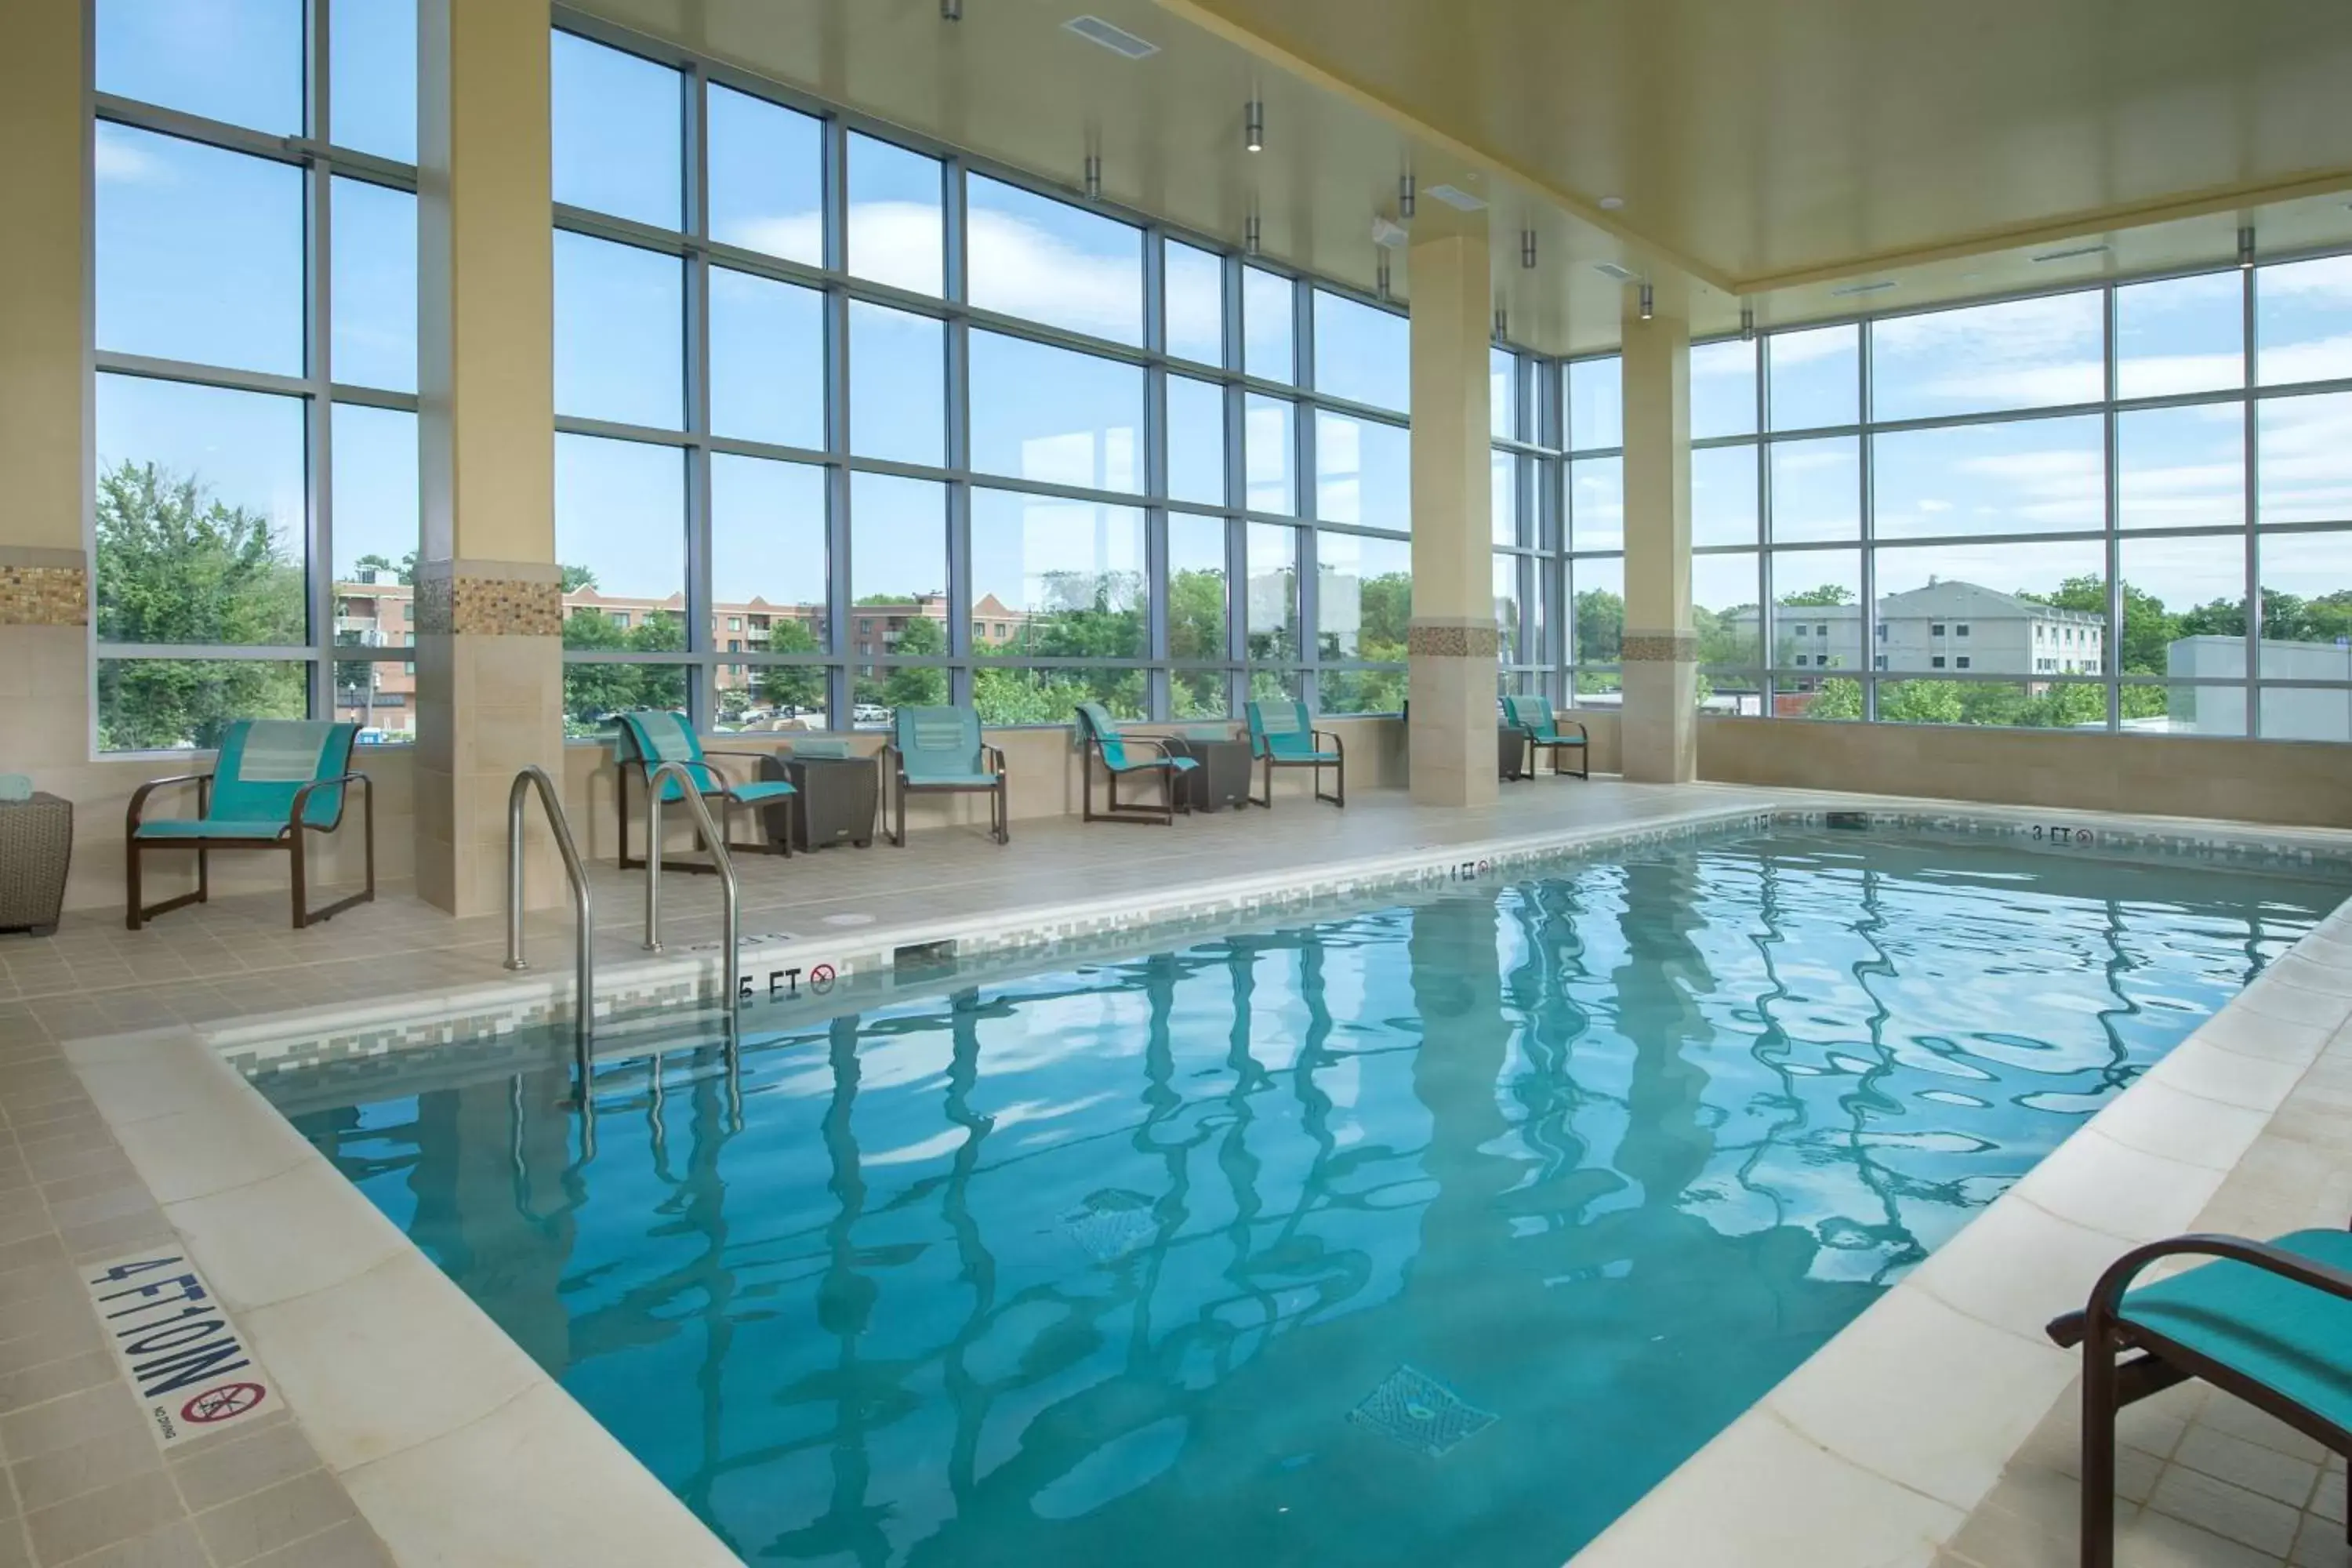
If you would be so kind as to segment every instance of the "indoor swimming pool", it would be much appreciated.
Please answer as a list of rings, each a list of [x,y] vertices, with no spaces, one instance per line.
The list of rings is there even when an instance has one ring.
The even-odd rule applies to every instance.
[[[880,1564],[1471,1563],[1555,1568],[1998,1195],[2352,890],[2343,874],[2125,858],[2000,840],[1784,828],[1689,838],[1485,879],[1276,927],[1174,937],[1166,949],[1028,974],[951,976],[830,1018],[749,1009],[735,1068],[708,1038],[664,1039],[664,1058],[600,1068],[588,1138],[562,1040],[520,1040],[498,1059],[422,1051],[258,1080],[300,1130],[490,1316],[747,1561]]]

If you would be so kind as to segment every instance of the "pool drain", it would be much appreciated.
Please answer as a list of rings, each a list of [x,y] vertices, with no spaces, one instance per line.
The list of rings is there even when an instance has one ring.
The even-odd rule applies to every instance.
[[[1062,1226],[1079,1247],[1098,1263],[1113,1263],[1146,1247],[1158,1231],[1152,1213],[1153,1200],[1145,1194],[1124,1189],[1108,1189],[1091,1194],[1081,1207],[1063,1216]]]
[[[1410,1367],[1402,1364],[1380,1383],[1360,1405],[1349,1413],[1349,1421],[1370,1428],[1409,1448],[1434,1458],[1494,1422],[1496,1417],[1466,1403],[1439,1382]]]

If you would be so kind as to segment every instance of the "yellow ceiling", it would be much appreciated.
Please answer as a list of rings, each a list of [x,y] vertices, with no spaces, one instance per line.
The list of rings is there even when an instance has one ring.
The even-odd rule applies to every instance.
[[[1371,217],[1394,214],[1399,172],[1474,191],[1492,205],[1467,219],[1423,195],[1413,229],[1486,222],[1494,234],[1496,291],[1517,341],[1555,353],[1613,344],[1625,289],[1592,264],[1625,265],[1687,300],[1696,331],[1729,330],[1745,298],[1767,325],[2231,258],[2238,223],[2256,223],[2265,248],[2352,242],[2352,5],[2343,0],[963,0],[961,22],[942,21],[938,0],[587,0],[596,15],[1074,187],[1087,150],[1102,153],[1108,199],[1235,243],[1255,208],[1269,256],[1370,289],[1376,274]],[[1063,28],[1084,10],[1161,46],[1149,59],[1127,60]],[[1243,105],[1255,94],[1266,102],[1267,151],[1242,149]],[[2036,263],[2032,256],[2102,238],[2111,249],[2070,262]],[[1537,231],[1538,267],[1518,266],[1521,229]],[[1835,289],[1885,279],[1898,287],[1859,298]]]

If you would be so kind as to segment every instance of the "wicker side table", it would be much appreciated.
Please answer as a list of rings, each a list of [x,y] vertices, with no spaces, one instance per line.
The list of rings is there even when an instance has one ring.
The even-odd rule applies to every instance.
[[[37,937],[53,934],[58,921],[69,864],[72,836],[72,805],[67,799],[46,793],[35,793],[28,800],[0,802],[0,932],[26,931]]]

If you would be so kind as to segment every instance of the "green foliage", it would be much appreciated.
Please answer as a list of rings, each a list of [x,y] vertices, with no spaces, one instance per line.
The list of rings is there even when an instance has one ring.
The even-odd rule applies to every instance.
[[[1576,663],[1617,663],[1621,658],[1624,623],[1624,605],[1621,595],[1606,589],[1591,589],[1574,595],[1574,616]]]
[[[1169,626],[1171,656],[1181,659],[1222,660],[1227,658],[1225,577],[1223,572],[1181,570],[1172,574],[1169,587]]]
[[[756,689],[761,700],[771,705],[805,710],[821,710],[826,701],[826,676],[824,668],[810,667],[766,667],[756,669]],[[811,654],[822,651],[814,634],[805,623],[796,618],[778,616],[772,619],[768,651],[779,654]]]
[[[1825,584],[1811,589],[1780,595],[1780,604],[1790,606],[1836,606],[1853,603],[1856,596],[1853,591],[1840,584]]]
[[[1863,717],[1864,708],[1861,682],[1853,679],[1834,678],[1823,681],[1804,710],[1804,717],[1822,720],[1858,721]]]
[[[567,663],[563,678],[567,734],[578,738],[609,732],[612,714],[641,709],[683,710],[687,698],[687,672],[680,665]],[[572,651],[679,652],[686,647],[684,622],[674,615],[656,613],[625,629],[598,608],[576,607],[566,616],[563,626],[564,647]]]
[[[576,564],[564,564],[560,567],[560,591],[567,595],[584,589],[594,589],[597,585],[597,576],[592,568]]]

